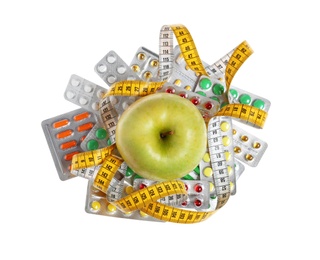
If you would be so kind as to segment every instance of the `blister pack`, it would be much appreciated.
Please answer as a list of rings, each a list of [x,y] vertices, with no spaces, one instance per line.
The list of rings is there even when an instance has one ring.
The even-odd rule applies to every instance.
[[[83,151],[80,146],[82,141],[90,130],[93,128],[97,121],[97,119],[93,113],[87,111],[82,108],[76,110],[50,118],[42,121],[42,126],[48,145],[56,167],[59,176],[61,180],[66,180],[75,176],[70,173],[70,168],[72,157],[76,154]]]
[[[99,113],[99,103],[107,91],[108,90],[104,88],[85,79],[77,75],[71,75],[70,79],[66,88],[64,95],[65,99],[91,112],[95,113]]]

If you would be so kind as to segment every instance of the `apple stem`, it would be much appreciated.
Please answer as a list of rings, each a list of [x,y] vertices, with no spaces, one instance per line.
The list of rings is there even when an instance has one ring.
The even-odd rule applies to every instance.
[[[169,135],[173,135],[174,133],[174,131],[172,130],[162,133],[160,133],[160,137],[163,138],[164,138]]]

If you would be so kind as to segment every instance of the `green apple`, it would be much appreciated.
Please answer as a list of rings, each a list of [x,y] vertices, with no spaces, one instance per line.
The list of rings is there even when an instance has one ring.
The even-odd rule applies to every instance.
[[[205,152],[207,141],[207,134],[206,125],[200,112],[193,103],[189,100],[173,94],[165,93],[156,93],[141,98],[132,104],[120,117],[116,129],[116,145],[120,154],[129,167],[136,173],[145,178],[158,181],[178,179],[191,172],[199,163]]]

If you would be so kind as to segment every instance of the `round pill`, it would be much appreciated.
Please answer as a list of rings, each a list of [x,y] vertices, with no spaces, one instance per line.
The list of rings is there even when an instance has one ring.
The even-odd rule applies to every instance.
[[[125,191],[127,194],[131,194],[134,190],[135,189],[131,186],[127,186],[125,189]]]
[[[158,65],[158,60],[151,60],[150,62],[150,66],[155,67],[159,66]]]
[[[202,78],[199,83],[200,88],[204,90],[205,90],[209,89],[212,85],[212,83],[210,79],[208,78]]]
[[[232,97],[236,99],[238,97],[238,93],[237,90],[234,89],[230,89],[229,91],[232,96]]]
[[[88,101],[86,98],[82,97],[79,98],[79,102],[81,105],[85,105],[89,102]]]
[[[239,146],[235,146],[234,148],[234,152],[237,153],[241,153],[241,148]]]
[[[230,190],[233,191],[235,187],[234,183],[232,182],[230,182]]]
[[[225,147],[226,146],[230,145],[231,140],[230,139],[228,136],[223,136],[222,139],[222,143]]]
[[[227,132],[230,128],[230,124],[228,122],[224,121],[222,121],[220,125],[220,127],[223,132]]]
[[[87,149],[91,151],[94,150],[98,149],[99,145],[98,141],[97,141],[93,139],[92,139],[88,141],[87,144]]]
[[[93,201],[91,204],[91,208],[96,211],[100,210],[101,206],[100,202],[96,201]]]
[[[221,84],[218,83],[216,84],[212,87],[212,92],[216,95],[222,95],[224,92],[224,86]]]
[[[232,131],[233,135],[237,134],[237,132],[234,128]]]
[[[138,53],[138,55],[137,56],[139,60],[144,60],[145,58],[145,54],[143,53]]]
[[[150,71],[146,71],[143,76],[145,79],[149,79],[152,78],[153,75],[152,74]]]
[[[260,99],[256,99],[256,101],[255,99],[252,105],[257,108],[260,109],[264,109],[265,105],[265,102]]]
[[[197,184],[194,186],[194,190],[199,193],[202,192],[203,188],[201,184]]]
[[[100,106],[99,103],[100,102],[96,102],[91,105],[91,106],[93,110],[98,111]]]
[[[177,86],[181,86],[181,80],[180,79],[176,79],[173,84]]]
[[[207,177],[211,177],[212,175],[213,170],[212,169],[211,167],[206,167],[203,172],[203,174]]]
[[[197,198],[194,202],[194,204],[196,207],[200,207],[202,205],[202,201],[198,199]]]
[[[92,92],[93,91],[93,87],[90,85],[85,85],[84,87],[84,91],[88,93]]]
[[[245,158],[247,161],[252,161],[253,160],[253,156],[251,154],[247,154],[246,153]]]
[[[245,142],[249,140],[248,136],[244,135],[242,135],[241,138],[242,141]]]
[[[211,162],[210,161],[210,157],[209,153],[205,153],[203,157],[203,161],[207,163]]]
[[[115,82],[116,81],[116,77],[112,75],[110,75],[107,79],[107,81],[111,84]]]
[[[250,104],[251,102],[251,97],[247,94],[242,94],[239,98],[239,102],[242,104]]]
[[[253,148],[256,148],[257,149],[261,147],[261,144],[259,142],[255,142],[252,144]]]
[[[103,73],[104,73],[108,70],[107,69],[106,65],[102,64],[99,64],[97,67],[98,72]]]
[[[98,98],[103,98],[106,92],[103,90],[98,90],[96,94]]]
[[[194,172],[199,175],[200,173],[200,169],[199,165],[194,168]]]
[[[232,175],[233,171],[233,169],[229,164],[227,167],[228,175]]]
[[[213,183],[211,182],[209,182],[209,188],[210,192],[214,192],[213,191],[215,188]]]
[[[111,64],[115,62],[116,61],[116,57],[112,55],[109,55],[107,58],[107,62]]]
[[[117,68],[117,72],[120,74],[124,74],[126,72],[126,68],[124,66],[120,66]]]
[[[66,95],[68,99],[73,99],[75,97],[75,93],[72,91],[67,91]]]
[[[188,85],[183,88],[189,91],[191,90],[191,86]]]
[[[105,139],[107,136],[107,132],[104,128],[100,128],[96,130],[95,134],[98,139]]]
[[[200,103],[200,99],[196,97],[195,97],[191,99],[191,101],[194,105],[198,105]]]
[[[109,138],[107,141],[107,146],[109,146],[113,143],[112,142]]]
[[[225,154],[226,161],[229,161],[231,159],[231,155],[230,152],[227,151],[223,154]]]
[[[80,85],[80,81],[77,79],[71,79],[71,85],[74,87],[78,87]]]
[[[125,176],[126,174],[126,177],[128,177],[132,176],[134,172],[133,171],[128,165],[127,167],[126,172]]]
[[[111,212],[115,212],[116,210],[116,206],[115,206],[111,204],[110,203],[107,207],[108,211]]]
[[[134,72],[139,72],[140,71],[140,67],[137,65],[132,65],[131,68]]]

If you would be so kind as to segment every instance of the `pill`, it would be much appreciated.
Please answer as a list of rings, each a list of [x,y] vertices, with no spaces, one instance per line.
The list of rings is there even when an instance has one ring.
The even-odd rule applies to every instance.
[[[97,140],[92,139],[88,141],[86,147],[87,145],[87,149],[91,151],[94,150],[95,150],[99,148],[99,144]]]
[[[238,91],[234,89],[230,89],[229,91],[233,98],[237,98],[238,96]]]
[[[96,201],[93,201],[91,204],[91,208],[96,211],[100,210],[101,206],[100,202]]]
[[[230,128],[230,124],[228,122],[224,121],[222,121],[220,125],[220,127],[223,132],[227,132]]]
[[[237,153],[241,153],[241,148],[237,146],[234,147],[234,152]]]
[[[84,87],[84,91],[88,93],[92,92],[93,91],[93,87],[89,85],[85,85]]]
[[[75,93],[72,91],[67,91],[66,95],[68,99],[73,99],[75,97]]]
[[[67,142],[61,144],[60,147],[62,150],[70,149],[71,148],[76,146],[77,144],[78,143],[74,140]]]
[[[211,193],[215,188],[213,183],[211,182],[209,182],[209,189]]]
[[[90,113],[89,112],[85,112],[74,116],[73,119],[75,121],[80,121],[82,120],[90,117]]]
[[[140,71],[140,67],[137,65],[132,65],[131,68],[134,72],[139,72]]]
[[[227,136],[223,136],[222,139],[222,144],[225,146],[229,146],[231,142],[230,138]]]
[[[222,95],[224,92],[224,86],[218,83],[216,84],[212,87],[212,92],[216,95]]]
[[[200,88],[204,90],[206,90],[210,88],[211,88],[212,84],[211,80],[207,78],[202,78],[199,83]]]
[[[126,68],[124,66],[120,66],[117,68],[117,72],[120,74],[124,74],[126,72]]]
[[[202,96],[206,96],[206,93],[202,91],[197,91],[196,93]]]
[[[225,154],[225,158],[227,162],[228,161],[231,159],[231,153],[227,151],[223,154]]]
[[[212,169],[211,167],[206,167],[203,172],[203,174],[207,177],[211,177],[212,175],[213,170]]]
[[[79,98],[79,102],[81,105],[85,105],[89,102],[87,98],[83,97],[81,97]]]
[[[202,192],[203,188],[201,184],[197,184],[194,186],[194,190],[199,193]]]
[[[74,87],[78,87],[80,85],[80,81],[77,79],[73,79],[75,78],[71,79],[71,85]]]
[[[125,188],[125,192],[128,194],[131,194],[134,190],[132,186],[128,186]]]
[[[112,55],[109,55],[107,58],[107,62],[111,64],[115,62],[116,61],[116,57]]]
[[[151,60],[150,62],[150,66],[155,67],[159,66],[158,65],[158,60]]]
[[[100,128],[96,130],[95,134],[98,139],[105,139],[107,136],[107,132],[104,128]]]
[[[255,99],[252,105],[257,108],[260,109],[264,109],[265,105],[265,102],[260,99],[256,99],[256,101]]]
[[[141,211],[139,212],[141,217],[147,217],[148,216],[145,212]]]
[[[209,153],[205,153],[203,157],[203,161],[207,163],[211,162],[210,161],[210,157]]]
[[[242,104],[250,104],[251,102],[251,97],[247,94],[242,94],[239,98],[239,102]]]
[[[74,151],[76,152],[69,153],[64,156],[64,159],[67,161],[71,161],[73,156],[74,155],[79,153],[79,151]]]
[[[252,147],[257,149],[261,147],[261,144],[258,142],[254,142],[252,146],[254,146]]]
[[[144,60],[145,58],[145,54],[143,53],[138,53],[137,58],[140,60]]]
[[[181,80],[180,79],[176,79],[173,84],[177,86],[181,86]]]
[[[231,175],[233,173],[233,169],[229,164],[227,167],[228,175]]]
[[[199,199],[197,199],[194,201],[194,205],[197,207],[201,207],[202,203],[203,202]]]
[[[67,130],[56,134],[56,138],[58,139],[62,139],[70,136],[73,134],[73,131],[69,129]]]
[[[103,73],[105,73],[107,70],[107,66],[106,66],[103,64],[99,64],[97,67],[98,72]]]
[[[248,141],[249,138],[247,137],[249,136],[243,135],[241,136],[241,140],[245,142]]]
[[[247,161],[252,161],[253,160],[253,156],[251,154],[247,154],[246,153],[245,158]]]
[[[116,207],[114,205],[110,204],[108,204],[107,209],[109,212],[115,212],[116,211]]]
[[[81,125],[77,127],[77,131],[80,132],[89,130],[93,127],[93,123],[89,122],[91,123],[88,123]]]
[[[111,84],[115,82],[116,81],[116,77],[112,75],[110,75],[107,79],[107,81]]]
[[[145,79],[149,79],[152,78],[153,75],[152,74],[150,71],[146,71],[143,75],[143,76]]]
[[[58,128],[65,126],[66,126],[71,122],[67,119],[63,119],[63,120],[58,121],[54,123],[53,124],[53,128],[57,129]]]

